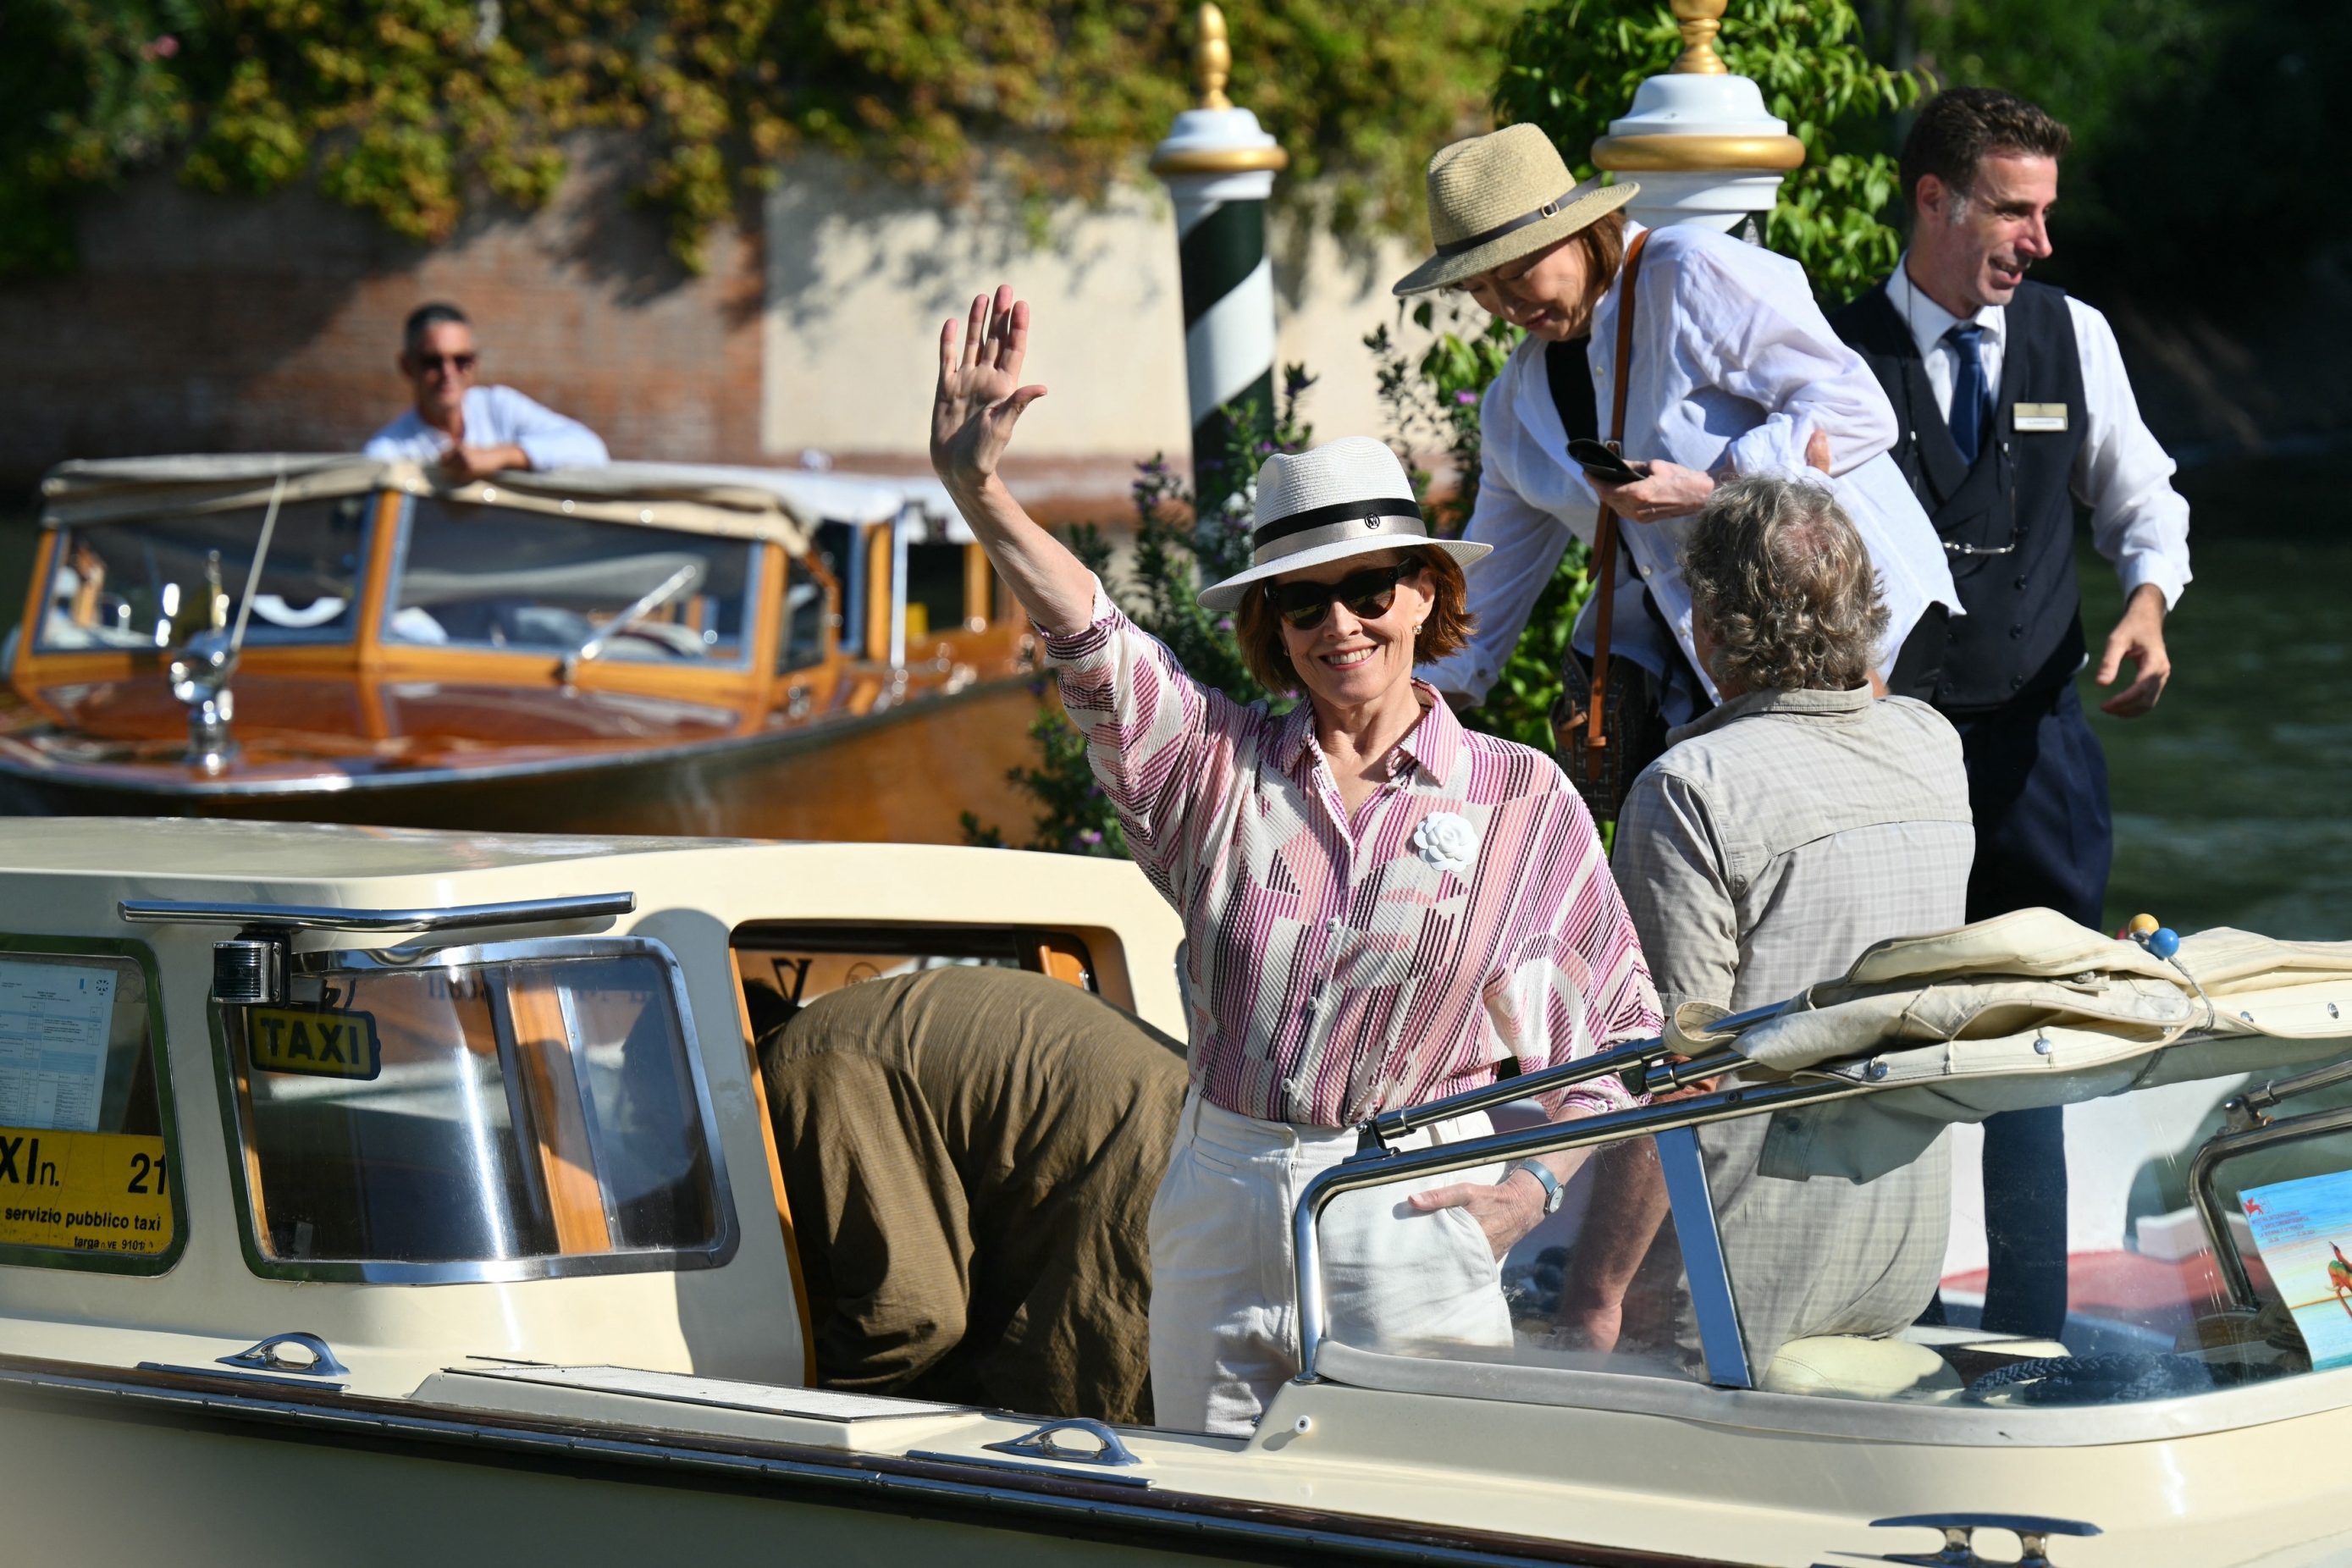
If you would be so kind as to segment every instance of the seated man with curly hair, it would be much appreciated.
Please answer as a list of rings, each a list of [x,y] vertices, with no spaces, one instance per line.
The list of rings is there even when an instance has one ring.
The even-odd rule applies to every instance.
[[[1870,665],[1887,617],[1869,554],[1831,491],[1801,479],[1751,476],[1712,494],[1683,553],[1694,605],[1694,639],[1724,701],[1669,737],[1672,747],[1634,782],[1619,821],[1613,868],[1666,1014],[1693,1002],[1735,1011],[1768,1005],[1843,972],[1873,942],[1961,925],[1974,841],[1960,741],[1952,725],[1925,702],[1874,695]],[[1883,1335],[1916,1321],[1936,1292],[1948,1230],[1948,1154],[1942,1139],[1914,1164],[1865,1185],[1806,1176],[1802,1161],[1775,1159],[1776,1147],[1801,1135],[1800,1111],[1708,1127],[1700,1139],[1752,1372],[1763,1381],[1780,1345],[1813,1334]],[[1568,1264],[1559,1316],[1569,1338],[1608,1350],[1624,1334],[1696,1353],[1688,1300],[1647,1325],[1629,1321],[1628,1301],[1673,1300],[1679,1258],[1671,1242],[1654,1249],[1668,1204],[1650,1143],[1623,1145],[1601,1164],[1586,1228]]]

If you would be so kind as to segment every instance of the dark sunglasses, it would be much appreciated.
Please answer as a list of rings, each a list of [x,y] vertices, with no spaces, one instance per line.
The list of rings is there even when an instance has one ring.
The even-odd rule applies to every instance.
[[[478,356],[473,352],[450,355],[420,353],[412,356],[419,373],[429,374],[446,367],[455,374],[465,374],[474,373]]]
[[[1302,632],[1312,631],[1324,622],[1334,601],[1343,604],[1358,620],[1374,620],[1388,613],[1393,603],[1398,582],[1422,570],[1419,562],[1359,571],[1335,583],[1298,582],[1267,584],[1265,591],[1268,601],[1293,629]]]

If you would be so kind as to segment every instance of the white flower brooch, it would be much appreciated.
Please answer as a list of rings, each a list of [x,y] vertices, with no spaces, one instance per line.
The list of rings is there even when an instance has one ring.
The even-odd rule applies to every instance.
[[[1452,812],[1435,812],[1423,818],[1415,827],[1412,844],[1422,858],[1439,871],[1459,875],[1467,871],[1474,862],[1481,842],[1476,829],[1470,821]]]

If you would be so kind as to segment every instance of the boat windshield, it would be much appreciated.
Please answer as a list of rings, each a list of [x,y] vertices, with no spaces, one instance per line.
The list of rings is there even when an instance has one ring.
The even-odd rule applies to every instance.
[[[302,955],[286,1005],[222,1008],[246,1150],[251,1241],[266,1271],[309,1277],[391,1279],[500,1278],[707,1263],[732,1233],[732,1219],[673,965],[652,943],[543,942],[432,954],[410,967],[351,954]]]
[[[607,631],[597,656],[612,661],[741,665],[746,657],[753,546],[750,542],[636,525],[589,521],[424,495],[411,500],[403,554],[383,633],[394,643],[563,652],[580,647]],[[649,595],[656,601],[620,626],[617,622]]]
[[[170,513],[79,524],[60,531],[47,600],[39,622],[39,647],[46,651],[155,648],[183,644],[196,631],[235,622],[267,509],[255,506],[215,511]],[[247,646],[346,643],[352,638],[372,498],[365,494],[285,502],[279,510],[247,628]]]
[[[1407,1201],[1414,1191],[1501,1177],[1501,1164],[1344,1192],[1318,1222],[1328,1340],[1346,1382],[1384,1359],[1510,1364],[1512,1398],[1557,1373],[1556,1402],[1583,1403],[1598,1373],[1633,1373],[1778,1393],[1957,1407],[2071,1406],[2195,1395],[2352,1364],[2352,1041],[2252,1038],[2178,1045],[2102,1070],[1901,1086],[1608,1142],[1580,1152],[1558,1213],[1496,1260],[1461,1209],[1431,1215]],[[1531,1100],[1498,1114],[1525,1126],[1545,1119]],[[1988,1168],[2019,1173],[1987,1188]]]

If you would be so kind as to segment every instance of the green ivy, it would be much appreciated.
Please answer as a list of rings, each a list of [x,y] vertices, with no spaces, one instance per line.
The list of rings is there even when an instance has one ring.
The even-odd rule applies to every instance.
[[[0,271],[71,267],[73,198],[147,167],[167,168],[202,189],[261,195],[304,180],[414,240],[438,241],[486,198],[525,209],[545,203],[564,174],[563,137],[591,128],[628,133],[635,150],[634,193],[668,216],[677,258],[698,268],[709,232],[802,150],[826,150],[880,175],[962,196],[986,175],[1004,179],[1034,218],[1057,198],[1097,198],[1116,180],[1141,177],[1140,157],[1193,100],[1190,0],[7,0],[0,23]],[[1335,7],[1318,0],[1229,0],[1235,99],[1254,108],[1292,159],[1284,197],[1341,234],[1367,224],[1416,229],[1426,152],[1479,112],[1520,0],[1377,0]]]
[[[1842,304],[1892,270],[1900,253],[1899,235],[1882,220],[1899,193],[1895,160],[1880,150],[1885,115],[1914,104],[1929,85],[1923,73],[1896,72],[1870,60],[1855,14],[1846,0],[1741,0],[1726,17],[1716,48],[1730,70],[1757,80],[1769,108],[1807,148],[1806,163],[1785,180],[1762,236],[1768,246],[1800,261],[1826,305]],[[1627,109],[1641,80],[1669,68],[1682,44],[1672,15],[1654,0],[1556,0],[1526,12],[1509,38],[1506,68],[1493,96],[1497,118],[1542,125],[1581,178],[1593,174],[1589,149]]]

